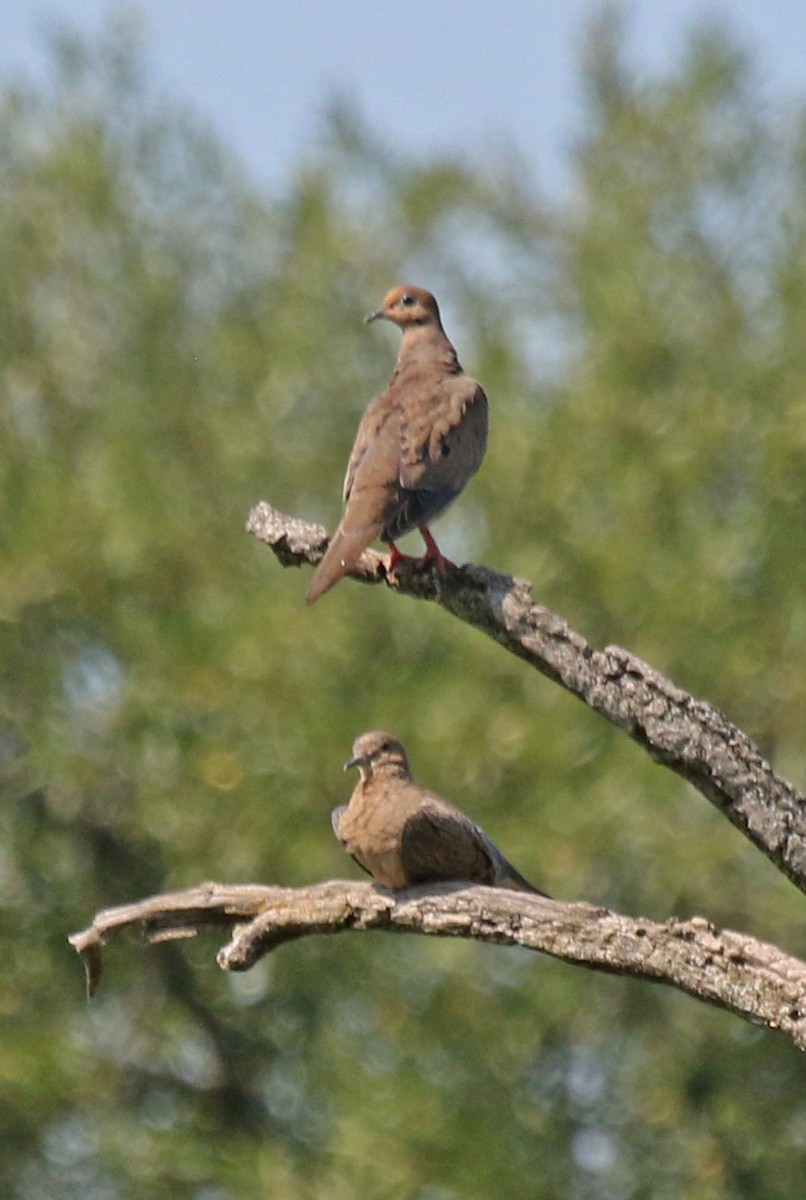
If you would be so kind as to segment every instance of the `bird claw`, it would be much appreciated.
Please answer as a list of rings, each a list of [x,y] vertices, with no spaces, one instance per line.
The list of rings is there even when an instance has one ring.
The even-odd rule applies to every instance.
[[[414,570],[420,572],[425,570],[431,566],[434,567],[438,575],[445,576],[449,568],[455,568],[455,564],[440,552],[434,554],[427,552],[423,556],[412,560]]]
[[[411,556],[401,553],[394,543],[390,541],[390,553],[383,561],[385,572],[387,579],[397,579],[397,568],[400,563],[412,564],[414,568],[418,561]]]
[[[390,541],[390,553],[385,565],[387,575],[391,576],[395,575],[397,566],[399,562],[408,560],[410,557],[401,553],[395,543]]]
[[[419,558],[401,553],[394,542],[390,542],[390,553],[384,563],[385,571],[387,578],[397,578],[397,567],[401,562],[410,565],[412,572],[420,572],[433,565],[439,575],[445,575],[448,568],[456,566],[441,553],[433,537],[427,527],[421,527],[420,531],[426,544],[426,553]]]

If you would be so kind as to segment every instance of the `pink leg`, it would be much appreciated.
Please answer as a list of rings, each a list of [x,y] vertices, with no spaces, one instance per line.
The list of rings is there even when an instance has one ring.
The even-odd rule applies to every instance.
[[[444,573],[447,565],[452,565],[440,551],[429,529],[426,525],[420,525],[419,530],[426,546],[426,553],[421,561],[423,565],[430,561],[434,562],[439,572]]]
[[[390,552],[386,566],[386,571],[387,575],[393,575],[396,567],[399,562],[407,557],[401,553],[395,543],[391,539],[388,543],[390,548]]]

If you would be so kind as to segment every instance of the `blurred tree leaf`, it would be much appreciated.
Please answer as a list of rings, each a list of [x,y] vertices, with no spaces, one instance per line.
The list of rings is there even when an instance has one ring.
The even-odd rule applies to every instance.
[[[437,290],[462,360],[492,398],[492,444],[483,470],[441,527],[446,552],[533,578],[537,594],[597,642],[618,641],[719,706],[758,739],[783,773],[804,779],[806,521],[803,297],[806,290],[805,117],[789,123],[762,108],[751,62],[719,32],[694,36],[673,76],[638,84],[623,54],[624,29],[607,21],[592,29],[582,70],[589,116],[567,205],[542,201],[517,159],[408,161],[339,104],[281,196],[267,201],[194,117],[167,109],[151,89],[136,30],[110,27],[97,45],[61,37],[47,88],[5,86],[0,97],[0,490],[0,751],[4,976],[0,1191],[11,1197],[417,1197],[793,1197],[806,1125],[802,1064],[786,1046],[680,997],[487,948],[367,938],[286,948],[263,972],[232,982],[212,972],[203,947],[115,950],[103,999],[85,1009],[80,971],[63,937],[99,907],[209,877],[296,883],[352,870],[328,831],[328,809],[348,793],[339,766],[362,728],[389,726],[407,742],[419,778],[463,805],[546,890],[662,917],[699,911],[802,952],[801,898],[700,800],[582,708],[443,616],[345,583],[313,612],[303,606],[304,580],[278,573],[241,529],[258,498],[333,524],[346,455],[362,408],[391,372],[395,342],[360,319],[392,282],[408,278]]]

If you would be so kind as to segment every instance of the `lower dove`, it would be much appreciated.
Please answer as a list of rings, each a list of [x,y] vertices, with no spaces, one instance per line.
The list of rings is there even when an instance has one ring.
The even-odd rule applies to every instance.
[[[333,810],[331,821],[337,838],[353,859],[380,884],[393,889],[430,882],[466,881],[546,896],[530,884],[508,861],[482,829],[448,801],[418,785],[411,776],[405,748],[388,732],[376,731],[360,735],[344,768],[357,767],[361,776],[348,803]]]

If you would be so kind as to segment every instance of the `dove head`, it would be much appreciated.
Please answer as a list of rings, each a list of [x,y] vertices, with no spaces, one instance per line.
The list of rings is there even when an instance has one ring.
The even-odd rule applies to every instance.
[[[352,756],[344,765],[345,770],[357,766],[363,782],[377,773],[385,773],[408,777],[409,771],[406,753],[401,743],[386,731],[375,731],[362,734],[357,738],[352,747]]]
[[[416,326],[435,326],[442,329],[438,305],[433,295],[424,289],[414,286],[403,285],[395,287],[386,295],[380,308],[370,313],[365,319],[366,323],[379,319],[389,320],[403,330]]]

